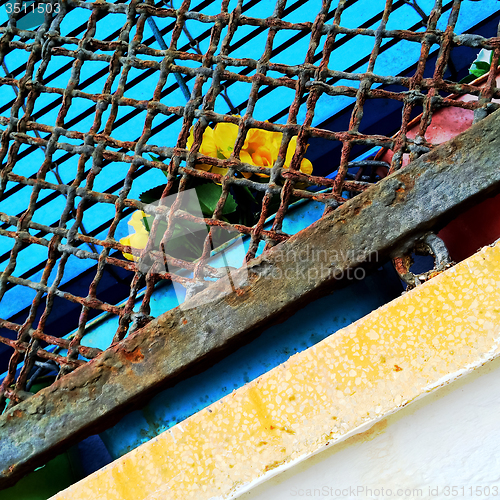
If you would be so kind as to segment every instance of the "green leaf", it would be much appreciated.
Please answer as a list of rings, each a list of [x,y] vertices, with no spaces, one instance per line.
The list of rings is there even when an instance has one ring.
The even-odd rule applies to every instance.
[[[148,215],[147,215],[143,217],[142,220],[143,225],[146,230],[146,231],[150,232],[150,223],[152,223],[152,216]],[[148,220],[149,218],[149,222]]]
[[[465,83],[469,83],[475,80],[476,78],[476,76],[472,74],[470,74],[468,75],[459,81],[459,83],[463,84]]]
[[[169,255],[191,261],[201,257],[204,241],[209,229],[205,224],[187,220],[175,220],[174,229],[167,243],[165,251]],[[204,217],[211,217],[222,194],[222,187],[212,183],[205,183],[195,186],[196,196],[189,196],[183,201],[181,209],[198,217],[200,208]],[[148,204],[157,202],[160,198],[166,185],[164,184],[144,192],[140,196],[141,201]],[[159,220],[154,245],[158,250],[161,240],[168,228],[168,220]],[[213,240],[218,244],[228,240],[233,235],[220,228],[214,228]],[[232,214],[239,208],[232,195],[228,194],[223,210],[223,214]],[[144,227],[150,232],[153,219],[143,220]],[[173,196],[167,206],[176,198]]]
[[[160,243],[162,238],[168,227],[167,221],[163,221],[163,220],[158,223],[154,245],[155,249],[159,248]]]
[[[477,78],[478,78],[484,75],[485,74],[484,71],[477,69],[472,69],[468,71]]]
[[[160,199],[164,189],[165,189],[166,185],[167,184],[162,184],[144,192],[140,194],[139,198],[141,202],[148,204],[154,203]]]
[[[256,204],[258,203],[254,196],[252,192],[247,186],[243,186],[241,190],[250,202]]]
[[[159,158],[154,156],[154,155],[148,153],[153,162],[161,162]],[[163,170],[161,170],[164,175],[168,178],[168,172],[166,172]]]
[[[212,183],[207,183],[196,186],[196,191],[200,203],[200,207],[204,215],[211,217],[221,196],[222,192],[222,186]],[[232,195],[228,194],[221,214],[228,214],[232,213],[237,209],[237,205]]]
[[[236,234],[235,232],[231,232],[224,228],[216,227],[212,227],[212,243],[214,250],[220,246],[233,238]]]
[[[475,61],[474,63],[476,67],[480,70],[484,71],[484,73],[485,73],[489,72],[490,66],[490,64],[484,61]]]
[[[208,227],[189,221],[174,222],[174,230],[166,244],[165,253],[173,257],[180,258],[184,260],[192,261],[198,258],[202,255],[204,241],[208,233]],[[158,224],[155,241],[155,248],[160,250],[160,243],[168,227],[167,221],[161,220]]]

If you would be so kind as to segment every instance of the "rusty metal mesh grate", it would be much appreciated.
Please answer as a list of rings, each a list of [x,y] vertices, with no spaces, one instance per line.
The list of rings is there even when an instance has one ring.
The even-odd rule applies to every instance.
[[[9,370],[1,386],[1,407],[24,400],[37,370],[58,368],[59,377],[98,355],[102,351],[81,344],[88,322],[96,313],[107,312],[120,317],[114,341],[124,338],[132,325],[139,328],[150,319],[150,297],[157,282],[168,279],[190,287],[218,275],[207,263],[212,246],[208,233],[201,257],[196,262],[173,258],[177,268],[191,271],[191,276],[150,266],[146,272],[137,261],[124,260],[122,253],[132,249],[119,243],[116,233],[119,222],[144,206],[133,187],[143,175],[167,174],[163,198],[188,188],[192,179],[203,179],[221,184],[221,196],[211,217],[200,218],[160,203],[155,209],[157,220],[166,213],[170,222],[191,220],[251,238],[246,258],[254,258],[262,241],[267,249],[289,238],[282,228],[290,202],[299,199],[317,200],[329,212],[376,181],[362,175],[365,168],[380,165],[375,159],[356,162],[355,148],[390,148],[394,153],[389,171],[400,169],[405,152],[415,157],[433,148],[424,138],[434,110],[451,106],[480,111],[497,109],[491,98],[500,97],[492,70],[483,86],[456,83],[443,78],[454,46],[493,49],[492,68],[499,64],[498,38],[455,34],[462,1],[439,2],[409,30],[390,25],[391,14],[402,7],[411,8],[409,1],[380,2],[380,13],[363,27],[343,25],[343,13],[357,6],[354,0],[324,1],[319,11],[305,22],[289,22],[286,15],[307,2],[278,1],[267,17],[251,17],[245,13],[260,2],[203,2],[194,6],[187,0],[177,9],[170,3],[137,2],[93,2],[61,1],[59,14],[46,14],[42,27],[25,30],[16,28],[16,16],[0,28],[0,55],[6,75],[0,78],[1,87],[16,91],[11,100],[1,104],[0,122],[3,126],[0,152],[2,207],[0,236],[10,244],[0,281],[0,299],[8,300],[7,292],[16,286],[31,294],[31,303],[21,322],[2,318],[0,342],[10,348]],[[278,159],[267,167],[241,162],[239,156],[250,128],[282,133]],[[391,100],[401,103],[400,132],[395,136],[362,133],[363,114],[368,102]],[[389,47],[402,41],[420,46],[420,55],[412,76],[377,75],[377,59]],[[341,155],[331,175],[300,172],[308,141],[317,137],[341,145]],[[315,110],[324,95],[355,100],[347,129],[334,131],[314,125]],[[251,189],[261,206],[253,224],[229,223],[223,216],[224,206],[235,185]],[[234,149],[228,159],[199,153],[205,129],[226,121],[239,127]],[[362,71],[338,70],[330,62],[337,47],[361,36],[372,45]],[[60,338],[69,332],[47,331],[47,323],[57,305],[67,300],[81,308],[76,331],[70,338]],[[71,293],[61,287],[69,260],[94,261],[87,289]],[[102,296],[98,289],[105,272],[126,274],[129,294],[123,306]],[[259,102],[283,89],[281,109],[266,121],[254,117]],[[260,59],[245,58],[238,49],[262,32],[266,36]],[[305,38],[308,48],[296,64],[281,56],[284,49]],[[36,269],[23,270],[19,261],[28,248],[45,255]],[[100,25],[114,15],[123,20],[122,29],[99,39]],[[139,115],[144,128],[129,131],[129,141],[114,131]],[[245,84],[248,90],[245,101],[233,103],[228,95],[232,86]],[[422,111],[417,138],[411,140],[406,134],[417,109]],[[162,130],[175,128],[178,140],[167,145],[156,140]],[[169,37],[168,45],[156,49],[147,24],[160,35]],[[432,50],[439,49],[432,77],[423,77]],[[39,219],[36,215],[57,199],[60,212]],[[294,135],[298,141],[288,169],[284,167],[287,148]],[[19,66],[7,69],[5,56],[19,53]],[[108,171],[119,168],[120,181],[105,183]],[[461,102],[448,94],[472,94],[479,99]],[[17,168],[22,158],[34,158],[30,170]],[[89,232],[85,229],[90,211],[98,221]],[[139,312],[133,312],[137,294],[145,288]],[[67,87],[50,85],[59,76],[67,77]],[[64,21],[77,10],[81,25]],[[133,95],[145,80],[155,83]],[[82,128],[84,116],[93,120],[90,128]],[[186,145],[193,125],[194,141],[190,149]],[[265,229],[265,221],[275,212],[271,228]],[[83,79],[83,70],[91,64],[94,69]],[[235,42],[235,33],[244,30],[246,35]],[[160,223],[154,222],[151,229],[153,239]],[[161,239],[164,244],[172,234],[168,229]],[[19,192],[25,192],[24,205],[18,201]],[[100,92],[91,91],[95,83],[103,86]],[[228,113],[221,112],[221,102],[226,104]],[[358,175],[352,176],[351,167],[358,167]],[[187,103],[175,95],[187,94]],[[390,85],[401,87],[399,91],[385,88]],[[49,121],[48,110],[57,114]],[[199,27],[193,36],[192,25]]]

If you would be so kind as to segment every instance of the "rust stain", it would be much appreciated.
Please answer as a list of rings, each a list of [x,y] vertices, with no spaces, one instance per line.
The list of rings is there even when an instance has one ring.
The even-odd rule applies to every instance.
[[[253,293],[251,289],[251,285],[249,285],[235,290],[234,292],[224,297],[224,301],[231,307],[237,307],[243,302],[251,297]]]
[[[15,418],[19,418],[23,417],[24,413],[23,411],[17,409],[12,412],[12,413],[7,415],[7,420],[10,420]]]
[[[404,369],[395,364],[394,367],[394,369],[393,370],[397,372],[401,371]]]
[[[139,347],[136,347],[134,350],[130,351],[122,350],[120,351],[123,357],[132,363],[137,363],[141,362],[144,358],[144,356]]]
[[[402,173],[398,179],[402,184],[402,186],[395,190],[395,198],[392,204],[403,203],[408,193],[412,191],[414,187],[416,179],[420,174],[416,174],[410,175],[411,174]]]
[[[409,272],[409,270],[412,264],[412,260],[411,256],[407,255],[406,255],[402,257],[398,257],[394,259],[393,260],[394,265],[398,274],[403,275]]]
[[[276,468],[285,463],[285,460],[281,460],[279,461],[277,460],[269,464],[265,467],[265,470],[266,472]]]
[[[357,205],[359,206],[354,207],[353,213],[355,214],[353,215],[358,215],[362,210],[372,205],[372,199],[368,198],[361,200],[363,202]]]

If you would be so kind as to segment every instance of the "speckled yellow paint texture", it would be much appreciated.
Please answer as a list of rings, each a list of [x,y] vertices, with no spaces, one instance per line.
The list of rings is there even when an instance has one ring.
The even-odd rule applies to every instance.
[[[373,422],[449,380],[497,356],[500,352],[500,244],[486,248],[470,258],[305,351],[293,356],[286,362],[54,497],[54,499],[131,500],[156,500],[226,498],[243,486],[257,480],[277,467],[310,455],[328,444],[332,445],[360,426]]]

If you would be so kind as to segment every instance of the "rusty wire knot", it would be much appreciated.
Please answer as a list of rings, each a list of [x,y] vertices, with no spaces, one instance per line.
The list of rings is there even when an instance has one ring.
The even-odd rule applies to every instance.
[[[393,258],[393,264],[399,276],[407,285],[407,290],[414,288],[424,282],[427,281],[451,267],[455,264],[451,259],[447,248],[443,240],[433,233],[428,233],[416,241],[414,245],[401,256]],[[418,274],[414,274],[410,269],[413,264],[413,260],[411,256],[412,250],[417,255],[431,255],[434,259],[434,266],[431,270]]]

